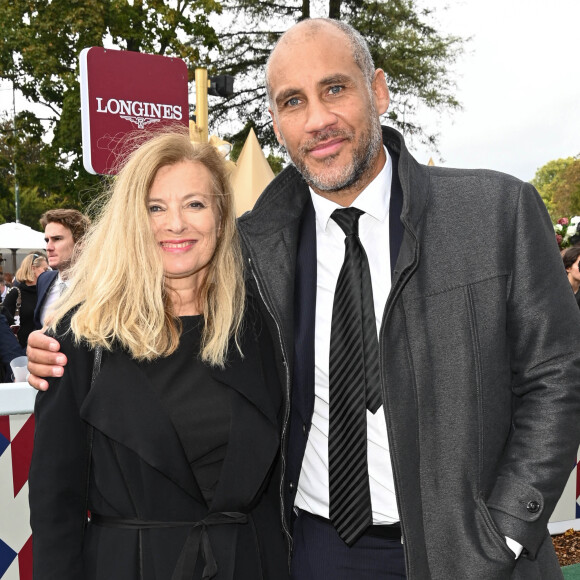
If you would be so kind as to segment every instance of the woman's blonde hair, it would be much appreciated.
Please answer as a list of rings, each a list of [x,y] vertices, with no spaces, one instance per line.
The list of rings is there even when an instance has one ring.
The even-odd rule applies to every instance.
[[[182,324],[173,311],[164,280],[162,257],[152,231],[147,203],[153,181],[160,168],[184,161],[201,163],[211,174],[215,210],[218,217],[218,232],[217,245],[198,296],[204,319],[200,357],[210,365],[223,366],[226,359],[229,340],[233,335],[237,339],[242,319],[245,299],[240,245],[235,222],[234,202],[223,158],[211,145],[192,145],[188,132],[174,129],[158,133],[133,151],[112,181],[96,220],[85,237],[80,255],[70,271],[71,285],[51,318],[49,327],[54,330],[59,320],[72,308],[78,307],[71,319],[71,329],[77,341],[85,340],[92,347],[99,345],[110,350],[114,343],[126,349],[135,359],[146,360],[169,355],[178,347]]]
[[[15,275],[16,278],[19,282],[27,284],[36,284],[33,268],[40,266],[43,261],[47,263],[47,258],[41,254],[33,253],[27,255],[23,260]]]

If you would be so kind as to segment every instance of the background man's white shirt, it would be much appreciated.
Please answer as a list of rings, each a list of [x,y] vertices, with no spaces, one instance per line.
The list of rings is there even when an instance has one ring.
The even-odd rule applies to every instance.
[[[63,290],[63,284],[68,288],[68,281],[63,280],[59,271],[57,278],[54,281],[48,292],[41,311],[40,316],[40,321],[44,326],[46,315],[53,309],[54,303],[58,300]]]

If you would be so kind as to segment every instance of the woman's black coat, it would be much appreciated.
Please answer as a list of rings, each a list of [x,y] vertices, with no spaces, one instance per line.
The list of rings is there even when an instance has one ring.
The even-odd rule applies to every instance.
[[[51,379],[49,391],[38,393],[35,412],[36,422],[35,444],[29,480],[35,580],[158,580],[202,578],[203,567],[209,573],[213,559],[217,564],[216,580],[282,580],[288,576],[286,545],[282,532],[279,490],[279,418],[282,400],[273,361],[271,339],[258,323],[246,323],[242,339],[243,361],[235,349],[230,349],[230,361],[224,370],[212,369],[213,378],[231,389],[232,413],[228,448],[212,504],[207,508],[179,439],[155,389],[138,363],[121,351],[105,352],[99,376],[89,393],[94,353],[84,346],[74,346],[71,335],[58,337],[69,362],[61,379]],[[89,524],[83,536],[86,509],[87,425],[93,426],[92,464],[89,478],[88,509],[100,515],[152,521],[210,522],[217,512],[247,513],[246,524],[231,524],[129,529]],[[196,558],[194,575],[190,559],[183,573],[173,573],[180,554]]]

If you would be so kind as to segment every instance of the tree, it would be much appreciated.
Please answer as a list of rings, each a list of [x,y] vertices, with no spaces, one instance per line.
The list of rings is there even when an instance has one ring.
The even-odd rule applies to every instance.
[[[294,23],[311,15],[311,0],[161,0],[0,0],[2,27],[0,34],[0,78],[9,79],[30,103],[44,105],[46,116],[26,113],[26,124],[40,128],[40,139],[37,144],[37,163],[22,166],[18,174],[22,182],[50,205],[85,208],[101,180],[82,169],[80,105],[78,78],[78,55],[84,47],[108,45],[123,49],[184,58],[191,72],[191,81],[195,66],[207,66],[210,73],[228,73],[236,76],[236,95],[226,100],[210,97],[211,126],[221,135],[230,133],[235,142],[243,138],[245,128],[250,122],[263,145],[272,145],[274,152],[279,151],[266,110],[263,68],[272,47],[281,34]],[[328,16],[344,19],[359,28],[368,41],[377,65],[386,70],[394,101],[388,114],[393,125],[423,141],[435,144],[436,136],[424,133],[417,123],[417,105],[423,104],[431,108],[456,108],[450,69],[463,45],[463,39],[440,34],[432,24],[432,11],[418,8],[418,0],[329,0]],[[8,168],[19,154],[9,148],[1,152],[0,166]],[[209,17],[223,12],[222,19],[230,25],[214,29]],[[13,189],[14,183],[4,182],[1,186]],[[24,134],[15,139],[27,141]],[[1,210],[10,213],[9,204]],[[280,158],[272,161],[280,166]]]
[[[436,110],[459,108],[459,104],[454,95],[454,86],[449,70],[462,50],[464,39],[454,36],[440,34],[431,23],[434,11],[419,8],[416,0],[329,0],[328,16],[351,23],[367,40],[376,66],[385,70],[391,91],[392,102],[388,115],[391,124],[404,132],[436,147],[437,136],[426,133],[417,121],[417,109],[420,104]],[[284,3],[273,0],[225,0],[223,13],[231,25],[220,34],[220,51],[212,66],[218,71],[236,75],[236,94],[227,101],[212,101],[210,108],[213,124],[228,126],[240,119],[252,122],[258,137],[263,144],[277,145],[266,110],[266,100],[263,75],[263,67],[274,44],[281,34],[294,23],[310,16],[310,0],[300,0]]]
[[[42,212],[52,207],[59,207],[65,200],[49,196],[47,190],[38,185],[58,181],[59,170],[50,163],[47,163],[46,150],[42,141],[43,128],[37,118],[26,111],[18,115],[15,120],[5,118],[0,121],[0,219],[5,222],[15,220],[14,168],[16,168],[20,194],[20,221],[38,230],[38,219]],[[68,199],[65,205],[75,207]]]
[[[580,162],[579,158],[569,157],[550,161],[538,169],[531,182],[538,191],[544,202],[553,221],[565,216],[580,214],[580,199],[575,202],[575,186],[580,187],[580,177],[578,173]],[[571,209],[575,203],[576,210]]]
[[[82,170],[80,102],[78,78],[78,56],[83,47],[102,46],[106,40],[116,48],[182,57],[192,67],[202,59],[204,54],[219,43],[216,34],[209,22],[209,14],[222,10],[218,0],[85,0],[37,0],[30,2],[19,0],[0,0],[0,12],[2,16],[2,31],[0,35],[0,76],[11,81],[27,100],[45,107],[48,115],[41,119],[31,113],[26,114],[42,128],[41,158],[34,176],[38,194],[51,197],[53,207],[64,203],[72,207],[85,207],[100,179]],[[33,177],[19,170],[19,179]],[[0,163],[6,164],[6,157]]]
[[[553,192],[553,197],[554,211],[562,215],[580,215],[580,158],[576,158],[560,174]]]

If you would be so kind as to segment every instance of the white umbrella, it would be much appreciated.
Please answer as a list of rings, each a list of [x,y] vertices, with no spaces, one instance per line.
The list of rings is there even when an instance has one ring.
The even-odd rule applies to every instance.
[[[0,226],[0,248],[6,248],[12,250],[13,262],[13,270],[16,271],[16,250],[21,249],[45,249],[44,233],[34,230],[28,226],[20,223],[5,223]]]

